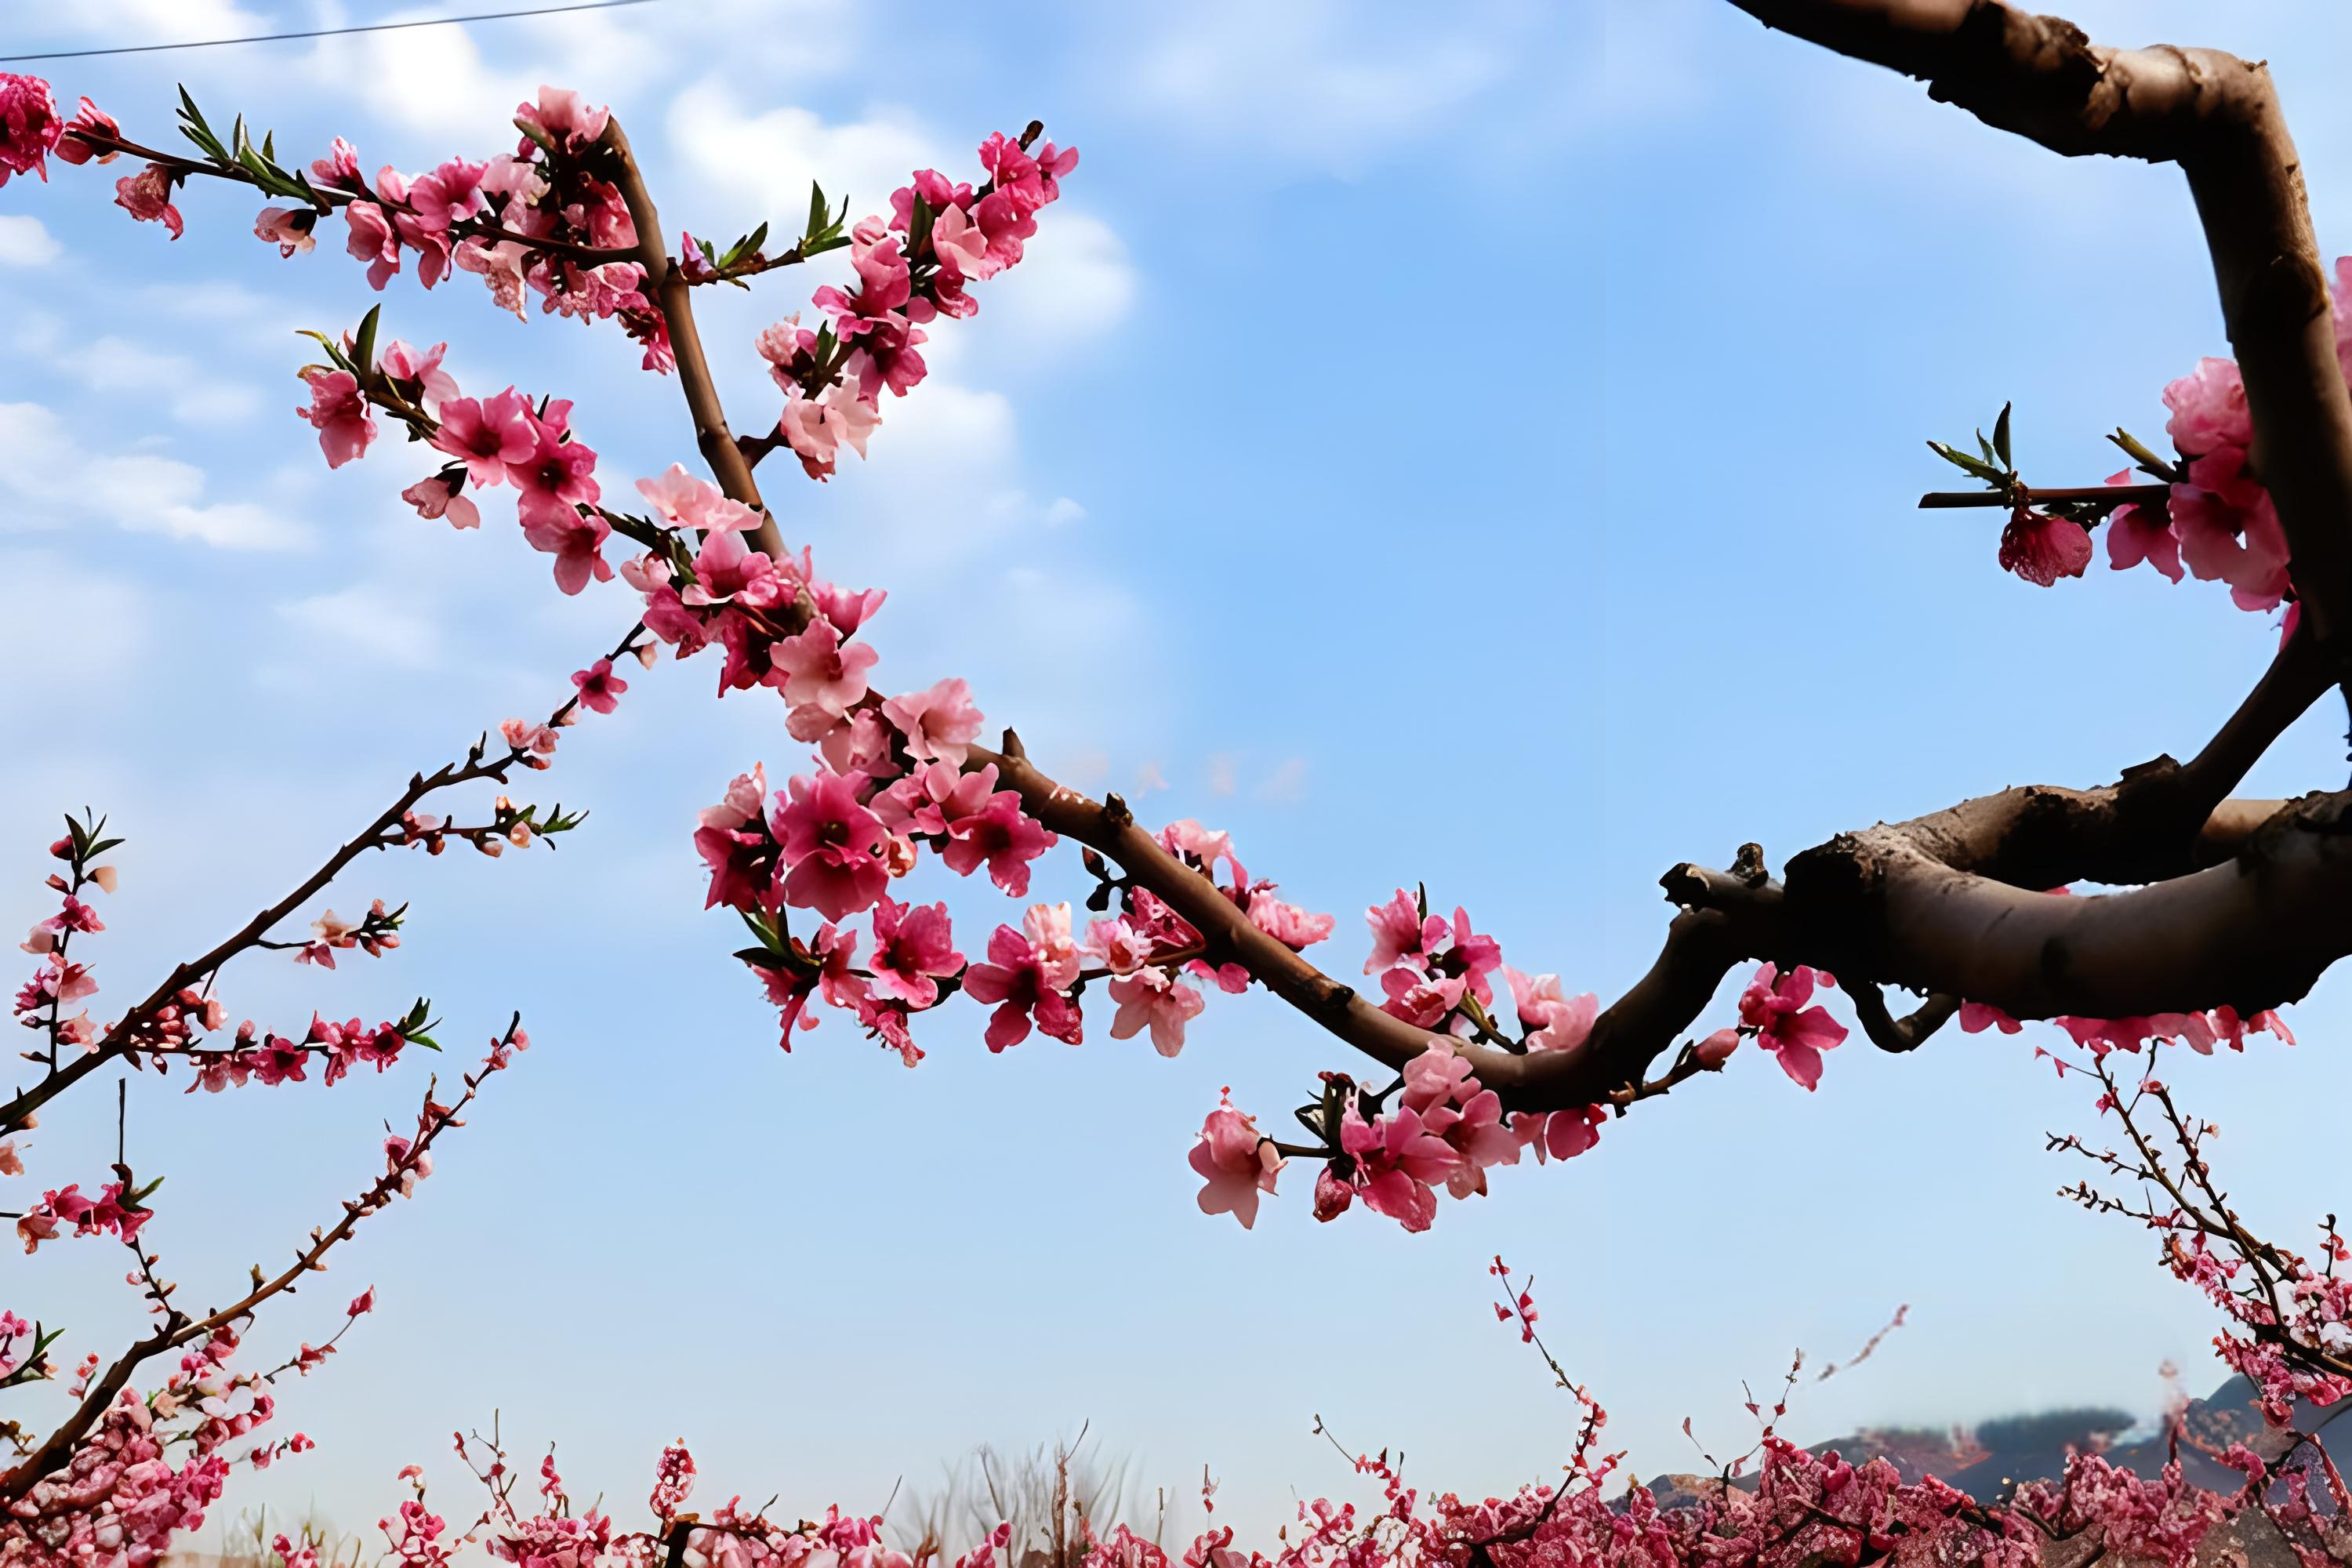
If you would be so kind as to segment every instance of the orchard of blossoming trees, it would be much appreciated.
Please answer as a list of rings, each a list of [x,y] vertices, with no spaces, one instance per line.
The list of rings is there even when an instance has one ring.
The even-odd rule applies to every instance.
[[[912,171],[885,213],[852,220],[817,191],[789,245],[764,226],[722,247],[677,232],[676,254],[619,121],[570,90],[520,105],[511,150],[373,174],[339,138],[321,157],[287,162],[239,116],[226,137],[184,93],[177,129],[192,153],[139,142],[84,97],[70,113],[41,79],[0,74],[0,183],[117,163],[116,202],[178,238],[182,202],[241,184],[261,197],[257,264],[280,266],[328,239],[382,292],[474,274],[499,310],[614,323],[676,378],[702,470],[623,478],[599,468],[593,410],[566,388],[463,387],[422,347],[381,328],[319,334],[299,413],[329,465],[394,465],[385,481],[425,520],[485,524],[485,497],[513,490],[515,521],[567,595],[619,577],[635,620],[544,721],[508,719],[457,759],[415,777],[284,898],[142,996],[93,1016],[93,948],[121,841],[101,816],[69,819],[26,943],[30,1073],[0,1110],[0,1168],[26,1252],[100,1237],[124,1247],[152,1328],[110,1359],[0,1300],[0,1388],[70,1385],[46,1427],[0,1420],[0,1558],[6,1564],[147,1565],[200,1524],[240,1463],[261,1467],[310,1446],[256,1434],[335,1347],[303,1345],[265,1373],[236,1362],[270,1300],[430,1173],[433,1145],[528,1043],[519,1018],[455,1086],[426,1084],[413,1130],[277,1274],[222,1307],[188,1306],[149,1239],[154,1186],[123,1150],[110,1173],[38,1186],[23,1173],[37,1112],[121,1068],[181,1076],[191,1092],[383,1073],[437,1046],[421,1000],[396,1020],[315,1018],[294,1033],[238,1022],[219,992],[229,962],[249,952],[331,967],[398,946],[403,910],[317,914],[307,936],[281,936],[354,863],[374,849],[500,853],[574,827],[503,795],[472,820],[425,810],[463,787],[551,767],[562,731],[629,692],[629,659],[709,656],[719,696],[780,702],[788,763],[751,763],[702,812],[691,848],[749,932],[740,957],[779,1015],[784,1047],[827,1018],[918,1065],[928,1048],[1013,1050],[1034,1033],[1079,1044],[1088,1005],[1112,1037],[1173,1056],[1213,994],[1263,989],[1369,1059],[1369,1077],[1321,1072],[1288,1141],[1227,1102],[1207,1112],[1190,1157],[1202,1209],[1251,1226],[1285,1181],[1309,1186],[1318,1220],[1360,1210],[1421,1231],[1501,1168],[1570,1161],[1619,1117],[1721,1068],[1745,1043],[1813,1091],[1848,1036],[1840,1004],[1887,1051],[2048,1019],[2125,1138],[2119,1149],[2053,1142],[2152,1198],[2136,1204],[2084,1181],[2068,1194],[2151,1229],[2224,1320],[2222,1358],[2253,1382],[2270,1426],[2220,1456],[2246,1479],[2227,1494],[2077,1455],[2064,1477],[1990,1505],[1880,1460],[1858,1466],[1792,1447],[1778,1409],[1696,1505],[1612,1487],[1604,1415],[1544,1352],[1583,1414],[1565,1477],[1507,1500],[1410,1489],[1383,1456],[1359,1461],[1383,1489],[1371,1514],[1318,1500],[1279,1550],[1280,1564],[2186,1561],[2221,1526],[2258,1521],[2305,1563],[2352,1560],[2352,1495],[2297,1414],[2352,1395],[2352,1286],[2331,1220],[2315,1261],[2252,1236],[2203,1155],[2209,1131],[2151,1072],[2158,1047],[2291,1043],[2274,1008],[2299,997],[2352,943],[2352,791],[2237,799],[2236,787],[2284,727],[2334,690],[2352,695],[2352,275],[2331,293],[2302,198],[2301,172],[2264,70],[2225,54],[2095,47],[2070,26],[1988,0],[1736,0],[1768,26],[1928,81],[1936,97],[2064,153],[2108,153],[2182,167],[2204,220],[2234,358],[2208,358],[2164,390],[2170,456],[2117,430],[2131,465],[2103,486],[2029,486],[2013,464],[2007,412],[1973,450],[1936,447],[1981,488],[1933,501],[2005,512],[1998,564],[2044,588],[2095,561],[2104,528],[2108,563],[2226,584],[2237,606],[2284,609],[2267,674],[2184,763],[2168,756],[2092,789],[2030,786],[1815,847],[1773,875],[1752,845],[1727,868],[1677,865],[1663,879],[1675,911],[1651,971],[1606,1007],[1421,890],[1378,895],[1368,909],[1369,956],[1340,979],[1309,956],[1339,921],[1286,902],[1227,835],[1190,819],[1149,827],[1045,776],[950,673],[881,681],[885,600],[787,547],[755,471],[779,454],[821,482],[921,390],[928,335],[979,309],[1048,219],[1079,158],[1034,125],[989,135],[967,172]],[[784,1521],[736,1501],[688,1513],[695,1463],[682,1447],[664,1452],[641,1530],[574,1506],[550,1455],[534,1501],[496,1439],[458,1439],[488,1501],[468,1527],[428,1509],[423,1484],[383,1522],[387,1560],[436,1568],[469,1543],[530,1567],[907,1568],[875,1519]],[[746,345],[766,363],[781,400],[739,437],[719,406],[693,295],[845,248],[855,287],[815,292]],[[985,877],[1021,907],[991,932],[956,931],[925,879]],[[1070,1558],[1159,1568],[1162,1551],[1081,1520]],[[1533,1295],[1497,1261],[1497,1314],[1538,1347]],[[1188,1568],[1270,1561],[1213,1526],[1182,1555]],[[1733,1015],[1707,1032],[1713,997],[1736,967],[1754,963]],[[975,1568],[1015,1549],[1002,1530],[956,1560]],[[406,460],[373,451],[386,425],[408,437]],[[311,1548],[280,1538],[287,1568],[311,1568]]]

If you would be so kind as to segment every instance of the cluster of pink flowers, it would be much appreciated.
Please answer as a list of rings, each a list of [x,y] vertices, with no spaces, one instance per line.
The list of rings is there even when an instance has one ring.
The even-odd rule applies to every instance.
[[[404,175],[387,164],[368,180],[354,149],[341,138],[310,170],[318,188],[342,204],[348,251],[366,265],[369,286],[381,290],[413,254],[418,280],[428,290],[454,270],[479,275],[498,306],[521,318],[530,294],[541,296],[543,310],[585,321],[616,320],[644,348],[644,368],[665,372],[675,366],[666,321],[645,289],[645,268],[635,260],[589,258],[635,246],[637,232],[620,193],[603,170],[607,110],[584,104],[577,93],[542,87],[535,101],[519,104],[515,119],[521,134],[514,151],[478,161],[457,156],[421,174]],[[256,221],[256,235],[289,257],[313,247],[318,208],[264,206]]]
[[[940,317],[969,318],[980,308],[966,285],[993,277],[1022,260],[1024,242],[1037,233],[1037,213],[1059,196],[1059,180],[1076,168],[1078,152],[1044,141],[1033,152],[999,132],[982,142],[978,154],[988,178],[978,190],[931,169],[919,171],[892,195],[892,216],[864,218],[850,233],[855,290],[828,286],[816,291],[813,301],[830,321],[823,331],[802,327],[797,314],[762,332],[757,345],[786,402],[776,430],[813,479],[829,478],[844,445],[864,456],[884,389],[902,397],[924,378],[928,369],[919,350],[927,325]]]
[[[0,188],[4,188],[13,175],[34,174],[47,181],[47,156],[58,148],[65,123],[59,115],[49,82],[28,75],[0,72]]]
[[[2042,586],[2084,573],[2095,554],[2088,528],[2105,519],[2108,563],[2116,571],[2144,565],[2178,584],[2186,576],[2228,584],[2233,604],[2248,611],[2269,612],[2287,604],[2286,628],[2291,631],[2295,612],[2287,542],[2270,495],[2252,465],[2252,425],[2240,368],[2232,359],[2205,356],[2190,373],[2169,383],[2162,393],[2177,462],[2152,465],[2168,477],[2168,495],[2162,505],[2128,502],[2107,509],[2038,508],[2028,491],[2002,531],[1999,554],[2000,567]],[[2352,375],[2352,257],[2336,262],[2332,314],[2338,359]],[[2130,483],[2134,475],[2128,468],[2108,477],[2110,486]]]

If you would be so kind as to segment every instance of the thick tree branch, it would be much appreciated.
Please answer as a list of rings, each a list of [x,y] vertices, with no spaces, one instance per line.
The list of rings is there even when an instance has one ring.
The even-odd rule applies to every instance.
[[[730,428],[698,336],[688,279],[667,257],[658,213],[618,119],[609,121],[603,139],[614,156],[615,183],[627,207],[637,236],[636,258],[646,273],[646,282],[667,322],[679,382],[694,424],[698,448],[727,496],[761,512],[761,522],[749,537],[753,548],[778,561],[785,554],[782,536],[761,500],[750,462]]]
[[[2273,499],[2290,546],[2295,584],[2330,668],[2342,679],[2352,643],[2352,405],[2335,351],[2326,275],[2308,215],[2303,170],[2266,68],[2220,51],[2164,47],[2126,51],[2093,45],[2074,25],[1993,0],[1733,0],[1765,25],[1928,82],[1931,95],[2066,155],[2105,153],[2181,165],[2205,229],[2228,335],[2239,360],[2254,427],[2253,462]]]

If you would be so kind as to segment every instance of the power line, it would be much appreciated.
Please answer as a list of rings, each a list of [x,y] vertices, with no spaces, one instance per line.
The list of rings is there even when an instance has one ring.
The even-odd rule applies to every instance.
[[[118,47],[0,57],[0,64],[83,58],[345,36],[599,10],[654,3],[654,0],[581,0],[577,3],[499,12],[241,37],[194,41],[185,43]]]

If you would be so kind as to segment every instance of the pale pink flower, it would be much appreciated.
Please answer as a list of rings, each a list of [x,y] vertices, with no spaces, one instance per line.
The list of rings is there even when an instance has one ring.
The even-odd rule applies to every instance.
[[[1181,1051],[1187,1023],[1202,1010],[1205,1001],[1200,993],[1158,968],[1148,968],[1110,980],[1108,990],[1118,1007],[1109,1032],[1114,1040],[1129,1038],[1148,1027],[1156,1052],[1171,1058]]]
[[[610,116],[607,107],[587,105],[577,91],[541,85],[535,102],[527,101],[518,106],[513,118],[522,123],[540,129],[558,149],[576,150],[602,137]]]
[[[816,619],[796,636],[779,641],[771,652],[774,666],[787,674],[783,689],[785,701],[795,706],[814,706],[833,720],[838,721],[868,692],[866,673],[879,658],[876,648],[862,643],[844,645],[840,632],[827,620]]]
[[[1261,888],[1251,894],[1247,913],[1253,924],[1296,952],[1328,938],[1336,924],[1336,918],[1330,914],[1312,913],[1282,900],[1269,889]]]
[[[1449,1045],[1433,1041],[1426,1050],[1407,1063],[1402,1070],[1402,1103],[1417,1111],[1449,1103],[1479,1091],[1472,1065]]]
[[[371,288],[380,290],[400,268],[400,241],[390,217],[382,205],[371,201],[353,201],[343,209],[347,228],[347,249],[353,258],[368,264],[366,275]]]
[[[763,764],[756,764],[751,773],[738,775],[732,780],[720,802],[703,810],[698,816],[700,826],[728,829],[740,828],[763,814],[767,803]]]
[[[755,530],[761,519],[753,509],[727,498],[718,486],[689,473],[682,465],[674,464],[658,478],[636,480],[635,489],[653,505],[656,514],[670,524],[703,531]]]
[[[309,407],[295,410],[320,432],[320,445],[331,469],[363,455],[375,437],[377,426],[352,372],[313,368],[304,376],[313,400]]]
[[[905,738],[909,754],[919,761],[940,760],[961,767],[970,742],[977,736],[983,722],[982,712],[971,703],[968,683],[962,678],[948,678],[921,691],[891,698],[881,706],[883,713]]]
[[[314,229],[319,214],[312,207],[289,209],[273,205],[261,208],[256,219],[255,236],[266,242],[278,244],[282,258],[310,251],[315,245]]]
[[[2251,447],[2253,432],[2242,374],[2236,361],[2205,356],[2190,374],[2173,381],[2164,390],[2163,398],[2171,414],[2166,427],[2179,451],[2191,456],[2203,455],[2226,447]]]
[[[445,402],[457,396],[458,389],[454,378],[441,365],[448,345],[444,342],[421,350],[397,338],[383,346],[378,357],[379,368],[392,380],[416,384],[423,405],[428,412],[436,412]]]
[[[1223,1100],[1206,1118],[1199,1138],[1187,1161],[1205,1183],[1196,1201],[1205,1215],[1231,1213],[1245,1229],[1253,1227],[1261,1193],[1273,1194],[1283,1161],[1270,1141],[1261,1138],[1252,1119]]]
[[[451,257],[457,268],[481,275],[497,306],[524,319],[526,292],[524,272],[530,254],[528,247],[518,241],[489,242],[474,237],[459,245]]]
[[[1453,976],[1425,977],[1409,966],[1402,964],[1382,973],[1381,984],[1389,999],[1381,1005],[1382,1010],[1424,1029],[1439,1027],[1460,1003],[1465,987],[1463,978]]]
[[[1151,960],[1157,945],[1152,937],[1139,931],[1124,917],[1091,920],[1079,949],[1083,956],[1101,964],[1115,975],[1129,974]]]
[[[1399,889],[1390,901],[1366,909],[1367,920],[1373,937],[1373,949],[1363,968],[1366,974],[1389,969],[1406,958],[1418,959],[1422,952],[1423,917],[1412,896]]]
[[[478,528],[480,521],[478,507],[471,499],[457,492],[456,482],[441,474],[427,476],[402,491],[402,498],[415,507],[422,517],[431,520],[446,517],[453,528],[464,529]],[[458,471],[454,467],[447,472],[454,474]]]
[[[533,548],[554,556],[553,577],[560,590],[568,595],[581,593],[590,580],[609,581],[614,570],[600,552],[612,529],[599,512],[550,507],[522,518],[524,536]]]

